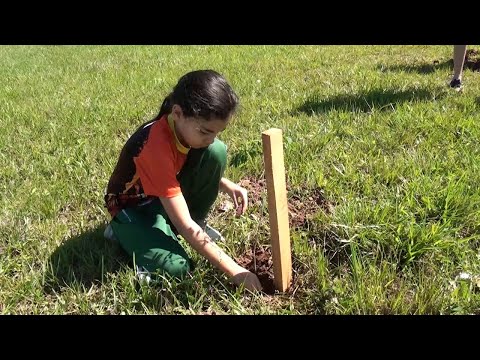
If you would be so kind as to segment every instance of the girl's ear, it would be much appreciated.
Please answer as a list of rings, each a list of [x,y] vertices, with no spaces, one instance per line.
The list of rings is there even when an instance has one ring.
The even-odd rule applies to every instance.
[[[179,119],[179,118],[183,117],[183,112],[180,106],[176,104],[175,103],[172,107],[172,112],[171,112],[175,120]]]

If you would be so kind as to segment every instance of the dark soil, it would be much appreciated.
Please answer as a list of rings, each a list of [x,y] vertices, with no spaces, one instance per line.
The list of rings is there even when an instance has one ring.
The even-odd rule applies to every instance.
[[[255,245],[253,249],[249,249],[242,255],[236,259],[239,264],[248,270],[256,274],[257,275],[265,293],[271,295],[275,293],[275,288],[273,280],[274,279],[273,270],[273,262],[270,248]]]

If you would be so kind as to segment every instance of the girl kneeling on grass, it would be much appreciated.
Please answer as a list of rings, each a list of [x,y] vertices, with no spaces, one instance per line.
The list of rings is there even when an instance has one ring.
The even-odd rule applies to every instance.
[[[108,184],[105,202],[112,219],[105,232],[106,237],[117,240],[122,248],[134,259],[134,263],[149,273],[160,271],[181,278],[192,268],[191,261],[177,239],[177,234],[181,235],[193,248],[224,273],[237,285],[243,284],[248,290],[261,290],[261,285],[256,275],[239,265],[219,247],[215,243],[205,231],[207,215],[220,191],[227,193],[233,200],[237,209],[237,215],[243,214],[247,207],[247,190],[223,177],[226,164],[226,145],[215,137],[226,128],[238,105],[238,98],[223,76],[212,70],[192,71],[181,77],[171,94],[166,97],[157,116],[152,120],[140,126],[128,140],[122,150],[119,159]]]

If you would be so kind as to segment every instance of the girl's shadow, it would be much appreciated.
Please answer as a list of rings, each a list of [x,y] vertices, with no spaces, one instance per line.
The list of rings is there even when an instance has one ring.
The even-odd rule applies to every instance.
[[[86,288],[90,287],[95,283],[101,282],[106,278],[107,274],[119,271],[121,267],[128,263],[128,257],[119,246],[104,238],[103,233],[106,225],[102,224],[93,229],[73,237],[67,240],[56,249],[51,255],[48,262],[48,267],[45,280],[44,291],[48,293],[59,290],[64,287],[72,287],[76,285],[82,285]]]
[[[384,65],[382,64],[377,66],[377,69],[381,71],[402,72],[425,74],[435,73],[435,71],[442,70],[453,69],[453,60],[449,59],[441,62],[437,60],[431,63],[415,64]]]

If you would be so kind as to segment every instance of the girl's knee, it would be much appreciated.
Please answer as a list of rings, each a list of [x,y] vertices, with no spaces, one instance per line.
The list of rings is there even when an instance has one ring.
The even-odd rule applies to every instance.
[[[220,140],[219,139],[215,139],[214,143],[211,144],[207,149],[208,157],[209,161],[211,161],[223,168],[226,166],[227,156],[227,148],[225,144]]]
[[[191,269],[189,256],[181,250],[161,250],[155,249],[158,251],[151,251],[143,257],[138,257],[138,264],[146,268],[150,272],[159,274],[164,273],[177,278],[183,278]]]
[[[174,277],[181,279],[185,277],[190,270],[190,260],[187,258],[181,258],[183,259],[178,259],[170,264],[169,265],[165,270],[168,274]]]

